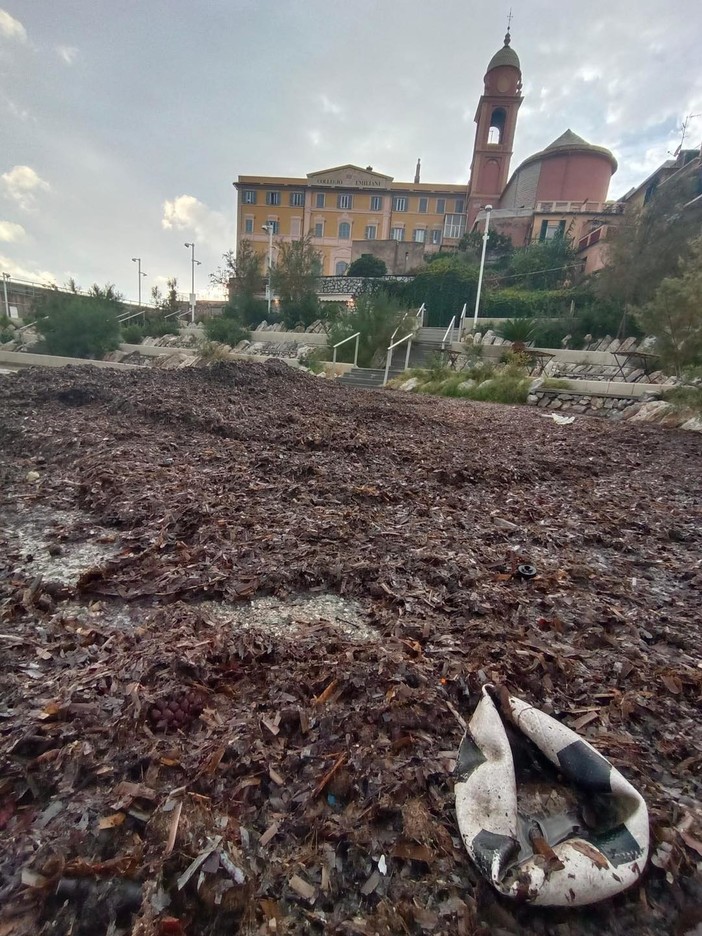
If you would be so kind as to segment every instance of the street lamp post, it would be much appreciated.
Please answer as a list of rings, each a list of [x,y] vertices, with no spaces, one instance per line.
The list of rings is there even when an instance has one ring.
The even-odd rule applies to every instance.
[[[274,224],[269,222],[261,227],[262,229],[268,233],[269,237],[268,264],[267,305],[267,317],[270,321],[271,313],[272,283],[272,242],[274,230]]]
[[[141,297],[141,282],[142,278],[148,275],[141,270],[141,258],[132,258],[132,262],[137,262],[138,266],[138,304],[140,311],[142,306]],[[145,312],[144,314],[144,321],[145,319]]]
[[[191,248],[191,286],[190,301],[191,323],[194,324],[195,320],[195,306],[196,302],[195,289],[195,265],[201,265],[201,262],[195,259],[195,242],[186,242],[184,246],[187,248]]]
[[[490,214],[492,210],[492,205],[487,205],[484,209],[486,213],[485,229],[484,231],[479,275],[474,316],[473,332],[477,329],[477,325],[483,277],[486,252],[488,237],[490,218]]]
[[[8,282],[11,278],[10,274],[4,272],[2,273],[3,281],[4,293],[5,313],[7,318],[10,319],[7,285]]]

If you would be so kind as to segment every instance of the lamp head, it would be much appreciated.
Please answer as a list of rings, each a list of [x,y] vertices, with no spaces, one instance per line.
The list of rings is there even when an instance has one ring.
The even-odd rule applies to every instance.
[[[193,247],[195,246],[194,243],[185,242],[184,246],[189,247]]]

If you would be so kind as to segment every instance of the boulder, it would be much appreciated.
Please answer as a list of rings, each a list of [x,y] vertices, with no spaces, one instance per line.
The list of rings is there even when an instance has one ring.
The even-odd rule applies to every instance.
[[[416,389],[420,382],[418,378],[412,377],[405,381],[399,385],[398,389],[405,391],[412,391]]]
[[[698,432],[702,432],[702,417],[694,417],[689,419],[680,426],[681,429],[685,430]]]

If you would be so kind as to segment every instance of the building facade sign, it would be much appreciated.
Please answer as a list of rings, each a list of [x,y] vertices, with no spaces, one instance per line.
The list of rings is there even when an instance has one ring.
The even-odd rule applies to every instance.
[[[388,188],[392,181],[392,177],[362,171],[355,167],[345,166],[340,168],[314,173],[308,175],[308,183],[312,186],[364,188]]]

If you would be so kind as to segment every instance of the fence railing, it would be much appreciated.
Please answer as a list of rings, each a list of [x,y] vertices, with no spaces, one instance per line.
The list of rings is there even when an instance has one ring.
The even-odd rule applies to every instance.
[[[356,339],[354,357],[354,367],[358,367],[358,359],[360,332],[358,332],[333,345],[333,354],[332,363],[336,363],[337,348],[355,338]]]

